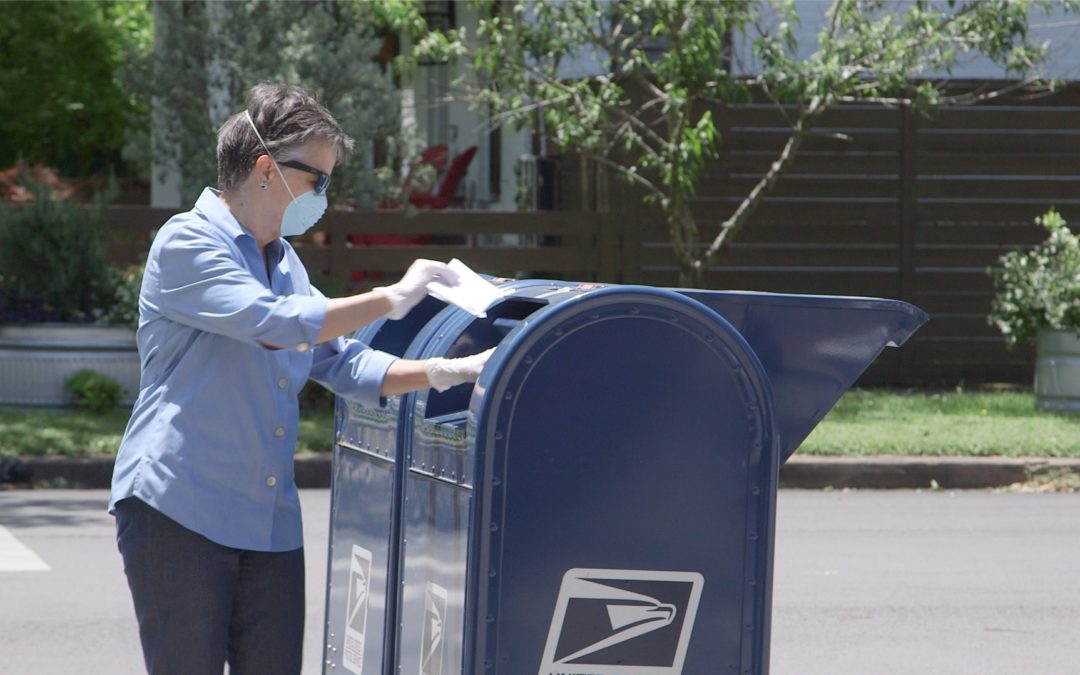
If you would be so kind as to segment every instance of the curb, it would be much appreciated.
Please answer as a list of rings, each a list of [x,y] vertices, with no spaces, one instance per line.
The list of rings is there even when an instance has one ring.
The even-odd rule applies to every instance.
[[[889,456],[840,457],[795,455],[781,468],[779,482],[780,488],[799,489],[983,489],[1001,487],[1042,479],[1052,479],[1072,475],[1080,476],[1080,459],[1040,458],[976,458]],[[19,457],[25,467],[31,471],[34,485],[50,488],[106,489],[110,486],[114,459],[110,457],[46,457]],[[330,454],[304,453],[295,458],[295,475],[298,488],[330,488],[332,458]]]
[[[852,457],[802,456],[794,455],[780,470],[780,488],[818,489],[829,488],[884,489],[982,489],[1002,487],[1044,479],[1060,478],[1069,475],[1080,475],[1080,459],[1046,458],[873,456]]]

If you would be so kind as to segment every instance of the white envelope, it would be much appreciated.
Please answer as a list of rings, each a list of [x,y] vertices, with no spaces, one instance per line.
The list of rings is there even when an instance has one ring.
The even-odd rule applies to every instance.
[[[434,297],[448,303],[453,304],[478,317],[486,317],[486,311],[493,303],[512,289],[500,289],[484,279],[465,264],[456,258],[447,263],[449,267],[459,274],[458,284],[450,286],[440,281],[432,281],[427,286],[429,293]]]

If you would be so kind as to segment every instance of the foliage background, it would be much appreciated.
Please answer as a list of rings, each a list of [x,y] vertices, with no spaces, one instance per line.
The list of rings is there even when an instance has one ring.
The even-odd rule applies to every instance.
[[[387,42],[374,17],[374,4],[360,0],[325,0],[301,2],[266,0],[151,2],[147,0],[51,0],[47,2],[4,2],[0,17],[0,131],[0,169],[20,161],[57,167],[65,177],[107,176],[150,178],[153,161],[169,163],[180,172],[182,200],[192,201],[205,185],[216,185],[216,131],[229,115],[243,109],[246,92],[259,81],[283,81],[307,87],[329,108],[356,142],[356,150],[346,163],[336,169],[332,189],[335,204],[373,205],[395,181],[400,158],[415,150],[416,142],[401,130],[400,97],[392,74],[378,59]]]
[[[417,47],[398,61],[402,68],[411,69],[424,60],[451,59],[463,63],[459,85],[478,108],[490,110],[495,122],[544,129],[561,148],[586,156],[633,184],[647,203],[657,204],[668,226],[672,248],[679,265],[680,286],[702,286],[704,272],[749,221],[768,193],[795,161],[804,139],[825,111],[844,102],[911,107],[924,111],[949,102],[974,102],[1027,86],[1041,86],[1040,68],[1049,47],[1031,38],[1030,17],[1057,8],[1076,10],[1078,0],[911,0],[833,0],[829,2],[786,0],[574,0],[510,3],[487,0],[473,3],[481,17],[475,36],[464,30],[429,30],[419,0],[391,0],[390,20],[413,35]],[[777,158],[722,223],[717,234],[699,232],[693,204],[701,177],[725,141],[716,119],[726,106],[752,99],[776,105],[791,126]],[[1002,79],[976,95],[949,97],[941,91],[958,59],[975,55],[997,65]],[[824,12],[824,25],[815,36],[796,32],[801,16]],[[734,42],[745,42],[755,66],[750,72],[736,72]]]
[[[46,2],[4,2],[0,16],[0,134],[0,167],[12,166],[18,159],[55,166],[66,176],[78,176],[115,169],[125,173],[128,168],[124,152],[130,130],[145,132],[148,122],[144,105],[125,87],[121,77],[124,64],[133,55],[148,52],[152,40],[148,2],[64,1]]]
[[[989,320],[1002,332],[1007,346],[1011,347],[1033,340],[1041,327],[1071,331],[1080,336],[1080,236],[1070,231],[1064,219],[1056,210],[1052,209],[1035,221],[1049,234],[1046,240],[1029,250],[1015,250],[1002,256],[998,266],[989,270],[996,292]]]
[[[385,43],[373,20],[372,4],[356,0],[333,0],[325,2],[277,2],[270,0],[247,0],[224,3],[198,1],[156,4],[157,50],[127,69],[125,76],[144,107],[159,111],[150,142],[142,145],[160,159],[173,162],[180,170],[182,199],[192,202],[204,186],[216,184],[216,131],[230,115],[243,109],[246,92],[259,81],[282,81],[301,85],[313,92],[357,142],[353,156],[335,170],[331,201],[366,206],[377,200],[387,173],[376,170],[403,145],[400,128],[400,98],[392,77],[376,60]]]

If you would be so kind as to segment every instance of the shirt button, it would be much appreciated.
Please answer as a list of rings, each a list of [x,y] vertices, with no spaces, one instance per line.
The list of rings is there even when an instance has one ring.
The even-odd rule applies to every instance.
[[[302,352],[306,352],[310,347],[309,343],[305,342],[301,342],[296,347],[297,351]]]
[[[273,487],[276,485],[277,481],[276,477],[271,475],[271,476],[267,477],[266,481],[266,485],[269,487]]]
[[[284,390],[287,386],[288,382],[286,378],[280,378],[277,383],[279,388]]]
[[[284,436],[285,434],[285,430],[283,427],[279,427],[277,428],[276,428],[274,433],[276,437],[280,438]]]

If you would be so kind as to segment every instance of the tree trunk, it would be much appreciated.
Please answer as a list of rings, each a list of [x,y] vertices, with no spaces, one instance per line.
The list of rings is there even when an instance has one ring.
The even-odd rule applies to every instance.
[[[703,287],[704,268],[698,260],[697,249],[699,235],[697,225],[692,212],[685,203],[681,202],[675,204],[667,214],[669,229],[669,233],[673,246],[673,250],[679,265],[679,286],[687,288],[699,288]]]

